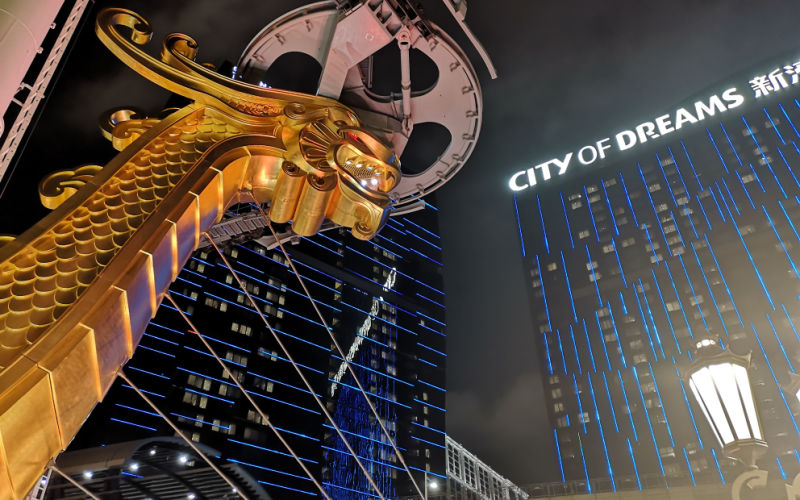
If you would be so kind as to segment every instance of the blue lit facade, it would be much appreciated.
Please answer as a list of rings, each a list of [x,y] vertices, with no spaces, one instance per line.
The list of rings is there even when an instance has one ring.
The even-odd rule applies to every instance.
[[[346,231],[335,229],[286,247],[343,349],[421,486],[424,471],[445,478],[445,383],[446,345],[444,296],[441,277],[441,251],[434,208],[391,219],[372,242],[355,241]],[[169,291],[238,377],[333,499],[377,498],[353,459],[213,248],[197,251]],[[165,300],[125,371],[191,438],[221,451],[222,458],[243,468],[255,478],[274,499],[321,497],[318,491],[226,375],[175,310]],[[269,250],[256,241],[226,246],[224,252],[345,435],[387,498],[413,493],[411,482],[341,360],[297,280],[278,248]],[[117,383],[83,428],[72,448],[171,434],[166,424],[125,384]]]
[[[561,180],[516,193],[512,209],[517,222],[536,335],[544,373],[543,379],[561,481],[586,481],[585,490],[613,490],[726,481],[732,470],[680,373],[690,362],[694,338],[716,335],[736,353],[752,352],[751,378],[770,451],[765,460],[788,478],[800,471],[800,432],[797,403],[780,389],[800,364],[800,157],[800,86],[792,86],[756,100],[745,79],[737,87],[747,97],[745,105],[709,118],[611,159],[601,166],[584,167]]]

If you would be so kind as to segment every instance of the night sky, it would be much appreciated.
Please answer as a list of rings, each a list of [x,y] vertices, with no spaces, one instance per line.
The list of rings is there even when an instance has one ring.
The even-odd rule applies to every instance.
[[[543,406],[542,387],[511,194],[506,184],[509,175],[671,110],[680,101],[753,66],[783,54],[800,57],[797,35],[800,5],[797,1],[687,0],[665,2],[493,0],[471,1],[466,20],[492,56],[500,77],[493,81],[440,2],[423,0],[429,17],[463,45],[482,79],[485,109],[483,128],[475,152],[461,172],[436,194],[444,251],[448,336],[448,433],[497,470],[519,484],[557,479],[551,429]],[[129,104],[154,113],[164,105],[169,94],[122,65],[97,41],[90,23],[84,29],[16,168],[0,199],[0,233],[18,234],[47,212],[38,203],[35,184],[47,172],[88,163],[105,164],[115,152],[97,131],[97,117],[108,108]],[[155,33],[149,49],[154,53],[167,32],[187,33],[199,41],[199,62],[235,61],[250,39],[273,18],[307,2],[295,0],[206,0],[158,2],[139,0],[97,0],[96,6],[118,6],[133,9],[151,20]],[[570,173],[579,181],[580,171]]]

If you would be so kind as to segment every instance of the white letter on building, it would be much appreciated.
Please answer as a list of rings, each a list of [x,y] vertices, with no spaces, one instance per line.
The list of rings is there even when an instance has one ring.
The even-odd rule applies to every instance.
[[[665,135],[666,134],[674,131],[669,115],[663,115],[656,118],[655,122],[661,135]]]
[[[601,159],[604,159],[606,155],[605,156],[605,151],[611,148],[611,147],[608,143],[610,140],[610,138],[605,138],[596,142],[597,150],[599,151],[599,155]]]
[[[509,182],[509,186],[512,191],[521,191],[531,186],[528,185],[521,185],[517,183],[517,179],[522,176],[526,174],[526,171],[521,171],[516,173],[510,178]],[[535,177],[534,180],[535,182]]]
[[[722,95],[723,99],[728,103],[728,108],[729,110],[737,107],[744,103],[744,97],[738,94],[736,88],[731,88],[724,91]]]
[[[709,100],[709,105],[706,105],[703,101],[698,101],[694,104],[696,113],[698,120],[702,120],[706,118],[706,116],[713,116],[717,111],[722,112],[726,111],[726,107],[718,96],[714,95]]]
[[[675,129],[680,129],[684,123],[688,122],[693,124],[697,122],[697,118],[696,118],[689,112],[683,108],[679,108],[676,112],[676,118]]]
[[[591,145],[587,145],[580,149],[578,153],[578,158],[579,162],[583,165],[588,165],[596,161],[598,157],[598,153],[596,149]],[[587,160],[584,159],[584,151],[588,151],[587,150],[591,151],[591,159]]]
[[[550,161],[558,166],[559,170],[558,175],[563,175],[566,171],[573,155],[573,153],[571,152],[564,156],[564,160],[554,159]]]
[[[615,136],[619,151],[627,150],[637,144],[637,139],[636,135],[633,131],[625,130],[620,132]]]
[[[660,136],[655,133],[655,125],[651,122],[646,122],[637,126],[636,129],[640,142],[642,143],[646,142],[650,138],[654,139]]]

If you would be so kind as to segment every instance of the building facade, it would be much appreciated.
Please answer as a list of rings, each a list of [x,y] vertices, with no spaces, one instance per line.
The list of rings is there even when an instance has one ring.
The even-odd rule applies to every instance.
[[[529,495],[510,480],[501,475],[480,459],[449,436],[446,437],[447,473],[448,478],[445,488],[439,489],[430,495],[432,499],[441,500],[527,500]]]
[[[362,242],[335,228],[311,238],[297,238],[286,247],[306,285],[421,486],[424,476],[445,478],[445,387],[446,341],[439,241],[434,207],[390,220],[374,241]],[[174,299],[225,361],[332,498],[376,498],[369,483],[283,352],[252,307],[234,277],[212,246],[207,245],[196,253],[169,290]],[[176,311],[166,300],[149,326],[125,373],[192,439],[219,450],[223,459],[246,469],[273,498],[306,498],[321,495],[313,484]],[[298,281],[275,242],[244,206],[243,213],[233,213],[212,234],[226,233],[223,251],[296,363],[387,499],[414,492],[405,470],[378,425]],[[128,385],[118,381],[78,435],[72,448],[174,434]]]
[[[719,337],[727,347],[739,354],[752,353],[751,377],[769,450],[762,462],[790,479],[800,468],[800,435],[796,403],[782,388],[800,365],[800,268],[800,179],[800,108],[797,58],[787,57],[750,74],[738,76],[655,118],[519,173],[510,179],[536,336],[544,371],[543,380],[561,482],[580,482],[583,493],[725,482],[734,474],[681,373],[690,363],[695,342],[706,336]]]

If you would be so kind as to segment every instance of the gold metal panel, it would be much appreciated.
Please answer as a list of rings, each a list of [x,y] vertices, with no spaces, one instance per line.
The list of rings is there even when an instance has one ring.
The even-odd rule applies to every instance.
[[[60,434],[53,405],[51,384],[47,373],[40,369],[32,369],[0,398],[0,436],[12,485],[12,496],[21,497],[31,489],[43,472],[43,466],[61,450]]]
[[[38,362],[39,367],[50,374],[57,418],[61,434],[61,447],[65,449],[84,421],[86,416],[103,396],[98,375],[98,363],[93,331],[81,324],[74,328],[62,339],[45,339],[29,354],[31,359]]]
[[[117,288],[111,288],[85,317],[82,326],[92,330],[95,344],[95,355],[97,367],[97,377],[100,392],[104,395],[110,387],[122,365],[130,358],[134,344],[128,314],[128,308],[125,291]],[[141,332],[136,332],[139,337]]]
[[[156,245],[152,251],[142,250],[151,256],[151,260],[154,284],[154,298],[159,302],[160,292],[166,289],[177,277],[178,265],[174,260],[175,252],[174,244],[176,235],[174,225],[165,220],[151,235]]]

